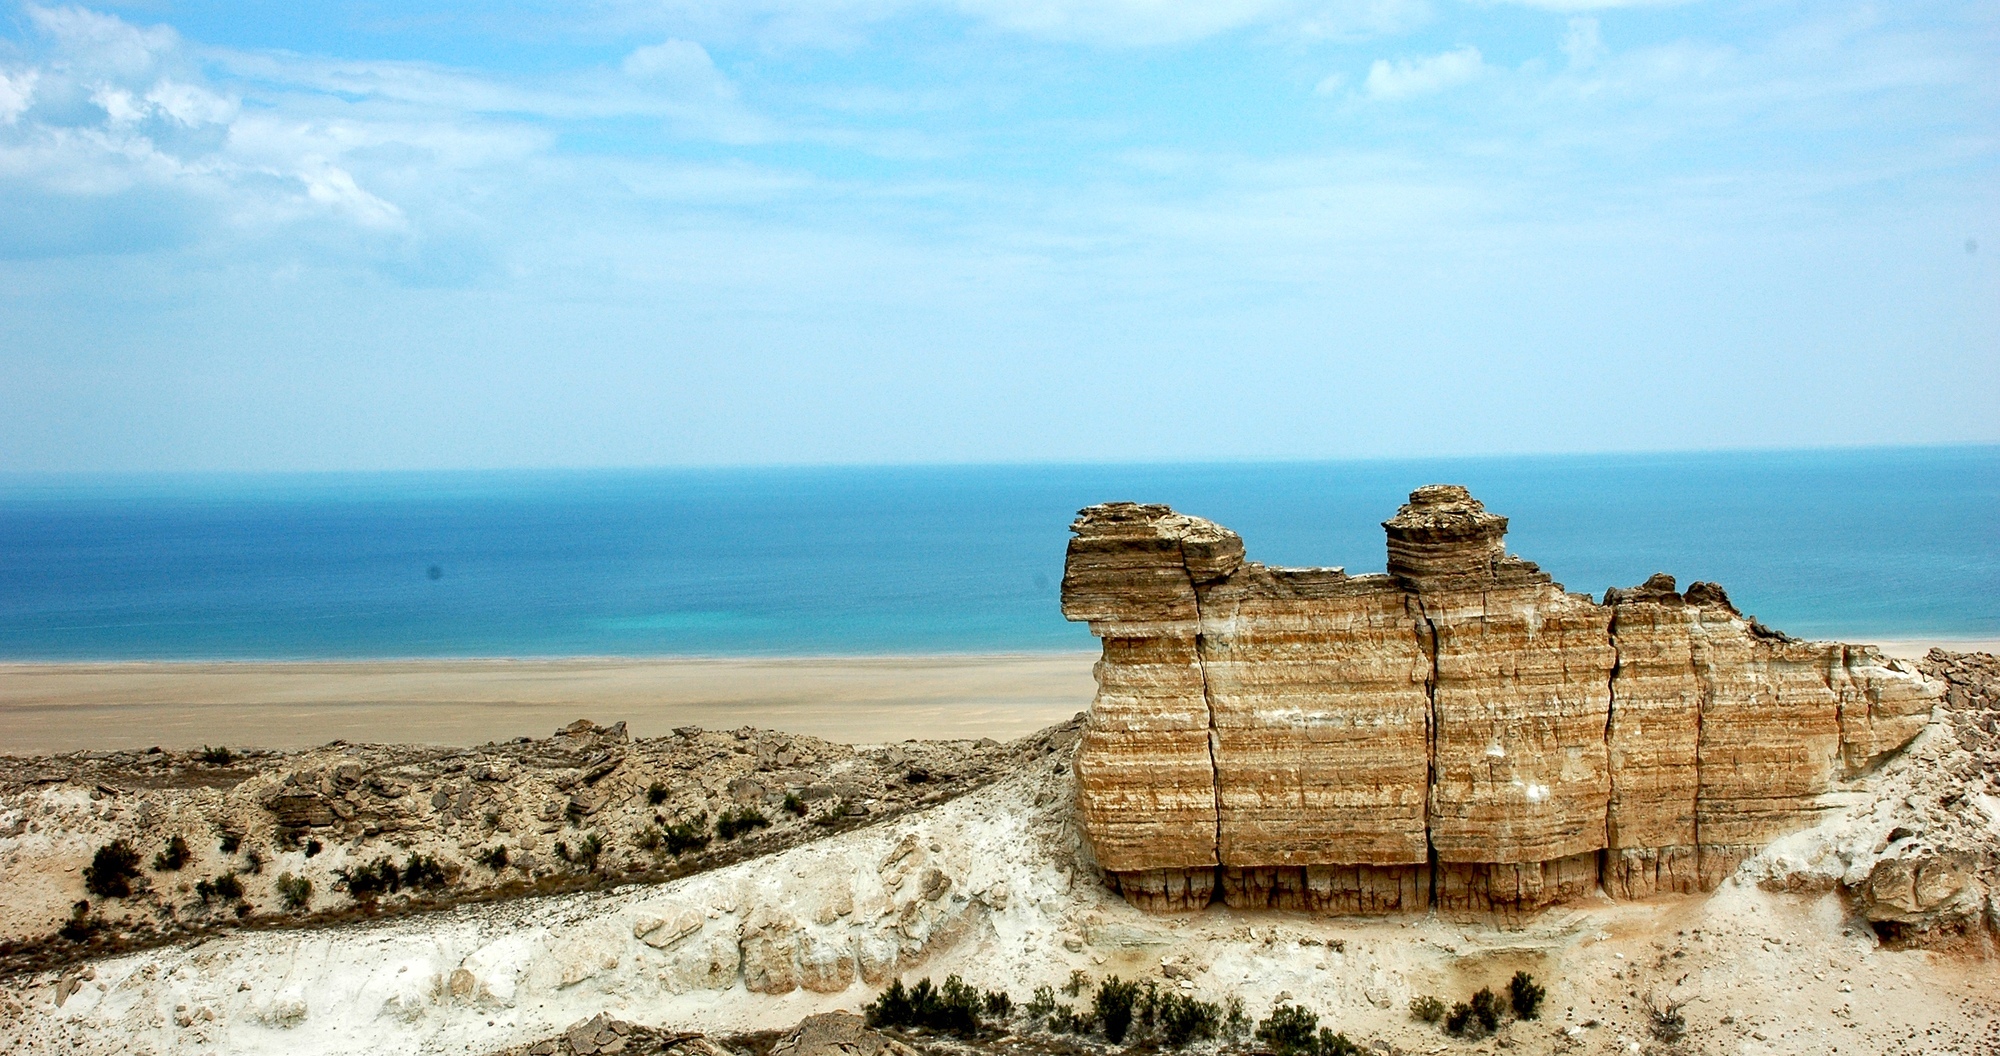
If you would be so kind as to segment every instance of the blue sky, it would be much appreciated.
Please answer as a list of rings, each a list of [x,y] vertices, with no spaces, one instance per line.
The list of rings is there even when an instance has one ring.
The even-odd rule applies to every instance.
[[[0,470],[332,469],[837,462],[1243,459],[2000,441],[2000,9],[1989,3],[1678,3],[1236,0],[602,0],[588,4],[151,2],[0,10]]]

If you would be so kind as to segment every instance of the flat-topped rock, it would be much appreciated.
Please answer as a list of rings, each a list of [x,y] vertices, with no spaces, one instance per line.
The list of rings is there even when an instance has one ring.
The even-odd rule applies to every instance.
[[[1504,552],[1506,521],[1456,484],[1423,487],[1387,522],[1388,575],[1349,576],[1339,568],[1283,569],[1250,562],[1236,533],[1162,505],[1115,503],[1084,509],[1074,524],[1063,585],[1063,610],[1103,640],[1098,692],[1076,762],[1080,824],[1107,878],[1138,905],[1164,910],[1195,908],[1218,896],[1234,906],[1368,913],[1429,908],[1512,915],[1603,888],[1616,898],[1709,888],[1771,839],[1810,823],[1818,797],[1836,781],[1908,743],[1943,690],[1939,683],[1868,648],[1798,641],[1740,615],[1718,585],[1696,582],[1684,592],[1664,573],[1598,600],[1566,591],[1534,564]]]

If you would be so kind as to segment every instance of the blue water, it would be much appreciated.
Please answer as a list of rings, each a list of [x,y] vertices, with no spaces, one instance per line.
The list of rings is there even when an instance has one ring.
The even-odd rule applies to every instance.
[[[298,476],[0,477],[0,656],[14,659],[415,657],[420,656],[851,654],[1089,649],[1088,631],[1060,619],[1057,594],[1068,524],[1077,507],[1114,498],[1167,502],[1240,531],[1252,558],[1275,564],[1343,564],[1353,573],[1383,568],[1381,522],[1417,484],[1460,481],[1513,522],[1508,544],[1576,591],[1635,584],[1654,571],[1723,582],[1743,610],[1794,634],[1829,637],[2000,637],[2000,447],[1818,452],[1246,464],[303,475]]]

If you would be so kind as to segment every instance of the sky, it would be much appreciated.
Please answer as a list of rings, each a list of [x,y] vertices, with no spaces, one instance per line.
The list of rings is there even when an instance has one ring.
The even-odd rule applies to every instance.
[[[2000,442],[2000,4],[1413,0],[495,0],[151,1],[94,6],[0,6],[0,471],[311,470],[824,463],[1236,460]]]

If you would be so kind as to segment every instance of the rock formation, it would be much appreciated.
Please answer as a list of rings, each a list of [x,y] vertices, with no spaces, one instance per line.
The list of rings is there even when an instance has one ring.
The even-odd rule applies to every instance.
[[[1098,693],[1077,761],[1079,821],[1108,880],[1136,904],[1158,911],[1200,907],[1219,895],[1230,905],[1357,913],[1427,910],[1513,915],[1603,888],[1617,898],[1709,888],[1772,838],[1804,825],[1830,784],[1911,740],[1942,693],[1941,684],[1868,648],[1796,641],[1741,615],[1715,584],[1695,583],[1683,594],[1665,574],[1597,600],[1571,592],[1502,546],[1507,523],[1456,485],[1421,487],[1387,523],[1388,573],[1351,577],[1339,568],[1283,569],[1248,561],[1234,532],[1159,505],[1114,503],[1086,508],[1073,525],[1061,597],[1066,617],[1087,622],[1103,644]]]

